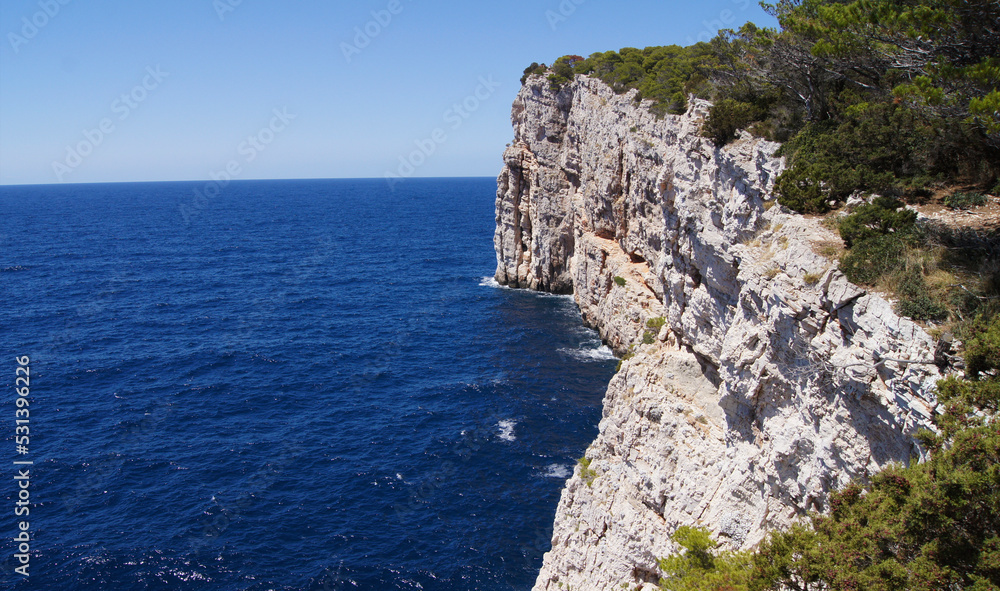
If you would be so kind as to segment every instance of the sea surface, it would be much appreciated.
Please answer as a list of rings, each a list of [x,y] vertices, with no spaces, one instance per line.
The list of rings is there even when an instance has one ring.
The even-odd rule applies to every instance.
[[[586,329],[571,298],[500,288],[492,279],[495,181],[491,179],[421,179],[390,187],[382,180],[248,181],[227,184],[169,183],[0,187],[0,380],[1,488],[0,588],[79,590],[528,590],[549,547],[553,517],[562,486],[597,431],[603,393],[616,363],[593,331]],[[29,442],[20,454],[15,442],[16,357],[30,356]],[[30,577],[14,572],[18,521],[30,522]],[[30,517],[15,517],[18,488],[16,461],[30,461]]]

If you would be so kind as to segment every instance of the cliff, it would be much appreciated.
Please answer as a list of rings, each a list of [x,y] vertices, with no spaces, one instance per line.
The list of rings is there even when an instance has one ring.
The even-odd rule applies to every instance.
[[[592,472],[577,470],[565,486],[556,514],[551,551],[547,553],[534,589],[653,589],[660,576],[656,560],[676,551],[668,537],[681,525],[705,524],[733,549],[756,544],[770,528],[787,526],[812,509],[825,510],[828,492],[888,465],[922,454],[912,436],[930,424],[937,378],[933,340],[915,323],[895,316],[891,303],[848,282],[822,251],[840,239],[817,220],[793,214],[774,202],[770,190],[784,163],[773,155],[778,145],[745,135],[722,150],[697,134],[708,103],[694,101],[687,114],[658,120],[630,94],[617,95],[601,81],[580,76],[556,94],[541,76],[529,77],[511,111],[516,138],[504,153],[505,166],[497,181],[496,280],[510,286],[574,294],[584,318],[618,354],[631,354],[608,386],[599,434],[586,453]]]

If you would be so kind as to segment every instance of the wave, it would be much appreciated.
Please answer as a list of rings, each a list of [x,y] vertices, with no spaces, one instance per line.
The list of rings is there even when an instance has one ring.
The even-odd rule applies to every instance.
[[[498,423],[499,435],[500,439],[506,441],[511,442],[517,440],[514,432],[517,422],[512,420],[503,420]]]
[[[545,469],[541,476],[544,478],[567,479],[572,473],[572,466],[568,464],[549,464]]]
[[[482,277],[479,285],[481,287],[488,287],[498,289],[511,289],[507,286],[503,286],[496,281],[495,277],[491,276]]]
[[[578,348],[561,348],[556,351],[560,353],[581,361],[603,362],[616,359],[612,350],[603,344],[598,347],[594,347],[582,346]]]

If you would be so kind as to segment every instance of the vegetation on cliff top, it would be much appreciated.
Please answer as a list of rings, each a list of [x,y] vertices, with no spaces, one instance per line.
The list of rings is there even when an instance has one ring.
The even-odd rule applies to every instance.
[[[551,67],[532,63],[524,75],[547,73],[551,86],[558,88],[578,74],[595,75],[619,92],[638,89],[638,98],[652,100],[651,109],[658,114],[686,112],[688,94],[715,101],[704,126],[704,133],[720,145],[732,140],[739,129],[749,128],[753,133],[781,142],[790,166],[777,181],[779,202],[799,212],[822,213],[857,191],[909,198],[925,197],[929,185],[959,181],[998,193],[1000,187],[1000,3],[987,0],[781,0],[763,6],[780,21],[780,29],[761,28],[749,22],[738,30],[725,30],[711,42],[685,47],[650,47],[559,58]]]
[[[976,332],[976,324],[970,319],[1000,312],[1000,261],[996,258],[1000,247],[998,237],[971,230],[920,227],[916,222],[916,212],[903,208],[903,203],[893,198],[880,197],[858,207],[850,214],[837,218],[839,232],[850,250],[841,258],[840,269],[853,283],[873,287],[896,296],[896,313],[920,321],[935,321],[941,334],[950,331],[958,332],[963,340]]]

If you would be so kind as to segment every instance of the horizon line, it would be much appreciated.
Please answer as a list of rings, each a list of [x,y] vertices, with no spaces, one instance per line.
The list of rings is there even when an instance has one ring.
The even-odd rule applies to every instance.
[[[211,183],[218,182],[211,179],[181,179],[177,180],[149,180],[127,181],[99,181],[68,183],[0,183],[0,188],[33,187],[41,187],[56,186],[63,187],[93,185],[124,184],[149,184],[172,183]],[[370,181],[387,181],[385,176],[379,177],[315,177],[293,178],[268,178],[234,179],[227,183],[240,183],[270,181],[326,181],[339,180]],[[398,182],[426,180],[459,179],[495,179],[495,176],[479,176],[464,175],[460,176],[416,176],[407,178],[393,179]]]

